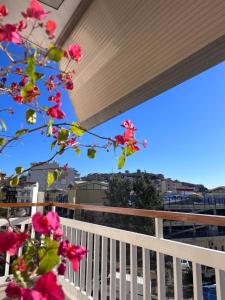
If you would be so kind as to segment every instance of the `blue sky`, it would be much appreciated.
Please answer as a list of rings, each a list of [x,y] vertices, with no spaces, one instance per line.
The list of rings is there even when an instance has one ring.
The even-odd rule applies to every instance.
[[[225,184],[225,63],[222,63],[174,88],[132,109],[97,127],[93,130],[102,135],[113,136],[121,131],[120,125],[124,119],[131,119],[138,129],[137,137],[141,142],[145,137],[149,142],[148,148],[128,158],[124,169],[132,171],[139,169],[154,173],[161,173],[170,178],[196,183],[201,183],[209,187],[213,187]],[[15,147],[11,148],[0,157],[0,168],[9,174],[13,171],[15,166],[21,166],[28,167],[30,162],[46,160],[51,153],[48,140],[38,133],[33,137],[29,137]],[[99,150],[94,160],[86,158],[86,150],[84,150],[78,158],[72,150],[56,160],[62,165],[68,162],[69,166],[76,168],[82,175],[95,172],[117,172],[117,157],[113,152],[107,153]],[[9,130],[26,127],[26,122],[22,120],[25,111],[17,104],[15,116],[0,115],[7,123]],[[70,122],[76,118],[67,94],[64,92],[63,103],[63,108]],[[13,102],[10,98],[2,96],[1,108],[5,105],[14,106]],[[41,97],[44,102],[47,98],[47,93]],[[83,137],[84,141],[89,141],[89,138]]]

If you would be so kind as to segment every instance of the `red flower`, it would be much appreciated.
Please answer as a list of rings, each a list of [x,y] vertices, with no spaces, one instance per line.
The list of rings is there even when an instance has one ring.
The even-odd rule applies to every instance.
[[[116,143],[119,144],[124,145],[125,143],[124,137],[122,135],[119,135],[115,136]]]
[[[19,95],[15,95],[14,97],[13,95],[13,99],[19,104],[22,104],[24,99],[23,98],[23,97]]]
[[[51,37],[49,38],[53,38],[54,36],[55,31],[57,27],[57,25],[54,21],[50,20],[48,20],[45,25],[46,33]]]
[[[33,290],[38,292],[40,293],[42,297],[41,296],[40,300],[53,300],[51,299],[58,300],[63,300],[65,299],[63,291],[61,286],[57,284],[57,280],[56,276],[53,272],[49,272],[40,277],[40,278],[37,282]],[[37,299],[38,300],[38,298],[34,298],[32,299]],[[24,300],[26,300],[25,297]]]
[[[60,225],[60,222],[58,214],[55,212],[48,212],[46,216],[43,216],[39,213],[41,212],[38,212],[34,214],[32,218],[32,224],[36,232],[41,234],[48,235],[52,229],[53,232],[57,231]]]
[[[18,251],[19,248],[23,245],[26,240],[28,236],[26,233],[22,233],[16,234],[15,232],[9,231],[5,231],[0,233],[0,254],[3,254],[7,252],[11,255],[15,255]]]
[[[135,140],[134,139],[131,143],[131,147],[133,152],[136,152],[140,150],[140,149],[137,145],[136,147],[137,141]]]
[[[129,129],[135,129],[133,123],[129,120],[125,120],[122,124],[121,126],[126,128]]]
[[[62,255],[62,256],[66,257],[68,248],[69,246],[69,241],[67,240],[65,241],[61,241],[58,249],[58,255]]]
[[[32,223],[33,227],[36,232],[41,234],[48,235],[50,232],[49,224],[48,220],[46,216],[43,216],[39,213],[41,212],[38,212],[34,214],[32,218]]]
[[[69,53],[70,57],[76,61],[77,63],[80,60],[81,56],[81,49],[79,45],[77,44],[72,44],[74,45],[70,45],[69,48]]]
[[[65,85],[65,89],[69,90],[73,90],[74,86],[72,81],[67,81]]]
[[[80,246],[73,245],[69,247],[67,251],[67,256],[70,261],[71,261],[73,270],[75,272],[79,271],[78,270],[79,265],[79,261],[85,257],[87,253],[87,251],[84,247]]]
[[[53,239],[55,240],[59,240],[63,235],[63,230],[59,227],[58,229],[53,232]]]
[[[5,290],[6,296],[10,298],[19,297],[21,293],[20,291],[20,287],[16,284],[14,282],[10,282],[7,286]]]
[[[58,271],[58,275],[64,275],[66,270],[66,265],[62,263],[58,266],[57,271]]]
[[[17,270],[21,272],[25,272],[27,269],[27,267],[24,260],[20,258],[18,258],[18,262],[16,266],[15,265],[15,270]]]
[[[51,211],[47,213],[46,217],[48,221],[50,229],[54,231],[55,231],[59,228],[60,224],[60,220],[58,214],[55,212]]]
[[[21,20],[18,25],[17,29],[19,30],[17,31],[21,31],[27,28],[27,24],[26,21],[22,20]]]
[[[20,44],[21,43],[21,39],[19,34],[18,34],[16,25],[7,24],[5,25],[1,25],[0,30],[0,42],[6,41],[7,42],[11,42],[16,44]]]
[[[65,117],[65,113],[61,110],[59,109],[60,105],[58,104],[48,109],[47,114],[48,115],[52,117],[53,118],[59,119],[63,119]]]
[[[26,18],[34,18],[38,20],[41,20],[45,18],[49,12],[45,11],[42,6],[41,6],[37,0],[32,0],[29,7],[27,9],[26,13],[24,12],[20,13]]]
[[[0,8],[0,17],[4,17],[8,15],[8,10],[6,6],[5,5],[1,5]]]
[[[21,87],[25,85],[27,81],[27,80],[26,76],[23,76],[20,82],[19,83],[19,84]]]

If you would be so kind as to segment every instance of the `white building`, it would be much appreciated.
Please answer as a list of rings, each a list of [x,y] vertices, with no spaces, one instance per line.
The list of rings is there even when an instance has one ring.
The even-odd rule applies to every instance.
[[[37,163],[32,163],[33,167],[31,171],[29,171],[28,177],[28,181],[37,182],[39,183],[39,191],[45,191],[48,189],[47,182],[47,178],[48,172],[52,172],[55,170],[60,168],[62,169],[64,168],[60,167],[58,163],[54,162],[50,163],[46,163],[42,165],[37,165]],[[62,173],[60,177],[57,182],[54,183],[51,187],[51,189],[67,189],[68,185],[74,182],[74,180],[78,180],[80,179],[80,175],[79,174],[76,170],[72,168],[68,168],[66,171],[62,171]]]

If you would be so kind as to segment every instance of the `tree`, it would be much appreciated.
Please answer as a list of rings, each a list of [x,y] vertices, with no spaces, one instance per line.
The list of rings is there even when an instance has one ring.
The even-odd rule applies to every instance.
[[[162,206],[162,201],[156,189],[152,184],[151,179],[151,175],[146,173],[140,175],[142,176],[136,177],[136,178],[133,183],[133,190],[134,194],[133,199],[134,206],[135,208],[144,209],[160,209]]]
[[[126,178],[122,178],[122,177],[118,175],[114,175],[110,181],[109,182],[109,187],[108,191],[106,191],[107,204],[111,206],[122,207],[129,207],[130,205],[131,198],[132,184],[130,180]]]
[[[122,207],[131,207],[141,209],[160,209],[162,206],[162,202],[160,197],[156,189],[151,182],[151,175],[146,173],[142,174],[140,170],[139,173],[140,175],[132,179],[128,177],[123,178],[121,175],[114,175],[112,179],[109,182],[109,189],[106,193],[106,197],[108,201],[107,204],[111,206]],[[114,226],[128,230],[137,231],[143,233],[149,234],[153,232],[154,226],[152,220],[148,218],[126,216],[120,215],[107,215],[107,218],[105,218],[105,224],[109,225]]]

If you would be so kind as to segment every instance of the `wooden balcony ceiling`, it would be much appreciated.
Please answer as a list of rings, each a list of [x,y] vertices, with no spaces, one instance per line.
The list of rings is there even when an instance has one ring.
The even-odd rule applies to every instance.
[[[219,0],[113,0],[93,0],[79,20],[74,16],[70,21],[66,35],[60,37],[59,41],[65,45],[75,42],[79,43],[83,49],[83,59],[79,65],[71,64],[71,68],[76,68],[77,74],[75,81],[75,90],[71,93],[71,97],[77,117],[83,126],[91,128],[175,86],[224,60],[225,56],[225,0]]]

